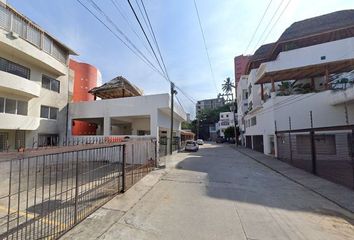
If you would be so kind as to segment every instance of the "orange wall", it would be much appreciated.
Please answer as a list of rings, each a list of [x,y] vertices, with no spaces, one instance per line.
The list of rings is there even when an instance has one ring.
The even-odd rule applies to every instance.
[[[71,59],[70,60],[69,65],[70,69],[74,71],[74,81],[73,98],[73,102],[90,101],[94,101],[94,96],[88,92],[91,88],[97,87],[98,79],[99,74],[97,68],[91,65],[84,63],[77,62]],[[97,128],[96,124],[79,121],[74,121],[72,128],[72,135],[96,135],[96,128]]]

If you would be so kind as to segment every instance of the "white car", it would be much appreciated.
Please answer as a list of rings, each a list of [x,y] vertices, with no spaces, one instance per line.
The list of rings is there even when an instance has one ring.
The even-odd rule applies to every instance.
[[[205,142],[201,139],[197,139],[197,141],[196,141],[198,145],[203,145],[204,143]]]
[[[195,152],[199,150],[199,147],[196,141],[195,141],[190,140],[186,141],[185,151],[193,151]]]

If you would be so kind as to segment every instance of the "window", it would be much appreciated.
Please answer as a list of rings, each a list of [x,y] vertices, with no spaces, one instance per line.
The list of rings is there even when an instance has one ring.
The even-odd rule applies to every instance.
[[[20,115],[27,115],[28,107],[28,103],[23,101],[17,101],[17,114]]]
[[[16,114],[16,100],[9,99],[5,99],[5,113],[14,114]]]
[[[253,126],[257,124],[256,117],[252,117],[254,118],[251,118],[251,126]]]
[[[3,113],[4,111],[4,105],[5,107],[4,102],[5,99],[4,98],[0,98],[0,113]]]
[[[40,115],[41,118],[49,118],[49,107],[45,106],[41,106],[41,110]]]
[[[9,99],[2,97],[0,97],[0,113],[16,114],[21,115],[27,115],[28,107],[28,103],[24,101],[15,100],[13,99]]]
[[[244,100],[248,99],[248,93],[246,89],[243,89],[242,92],[242,99]]]
[[[28,79],[30,79],[30,69],[21,65],[18,64],[2,58],[0,58],[0,70]]]
[[[58,108],[45,106],[41,106],[41,110],[40,117],[43,118],[51,119],[56,120],[57,118],[58,112]]]
[[[57,80],[53,78],[49,77],[45,75],[43,75],[42,78],[42,87],[59,93],[60,91],[60,82]]]
[[[50,119],[54,119],[53,120],[57,119],[58,112],[58,108],[50,108]]]

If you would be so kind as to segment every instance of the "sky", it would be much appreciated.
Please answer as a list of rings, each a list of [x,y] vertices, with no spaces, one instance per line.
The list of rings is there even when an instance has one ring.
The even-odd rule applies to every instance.
[[[212,76],[193,0],[143,0],[147,10],[171,80],[188,95],[188,98],[178,91],[177,96],[186,112],[195,117],[195,105],[192,101],[216,97],[221,90],[221,85],[228,76],[234,81],[234,57],[243,54],[252,54],[262,44],[276,41],[284,30],[294,22],[339,10],[354,8],[354,0],[196,0],[214,75],[214,79]],[[169,83],[137,57],[83,7],[75,0],[8,0],[7,2],[80,55],[72,58],[96,66],[102,74],[103,82],[107,82],[117,76],[123,76],[143,90],[145,94],[155,94],[169,92]],[[152,61],[154,60],[145,49],[146,41],[141,41],[143,35],[126,0],[95,0],[96,3],[144,54]],[[128,24],[111,2],[114,1],[126,17]],[[257,26],[261,22],[252,42],[250,42]],[[262,21],[260,20],[268,5],[268,10]],[[130,0],[137,10],[136,0]],[[87,0],[81,0],[85,5],[90,6]],[[140,37],[136,37],[134,31],[138,33]]]

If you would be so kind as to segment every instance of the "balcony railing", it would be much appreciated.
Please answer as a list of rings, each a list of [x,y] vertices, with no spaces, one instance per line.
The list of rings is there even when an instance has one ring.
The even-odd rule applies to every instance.
[[[68,52],[57,42],[51,37],[32,23],[9,6],[4,4],[0,3],[0,28],[5,30],[17,34],[21,38],[25,40],[38,48],[43,51],[47,53],[62,63],[66,63]]]

